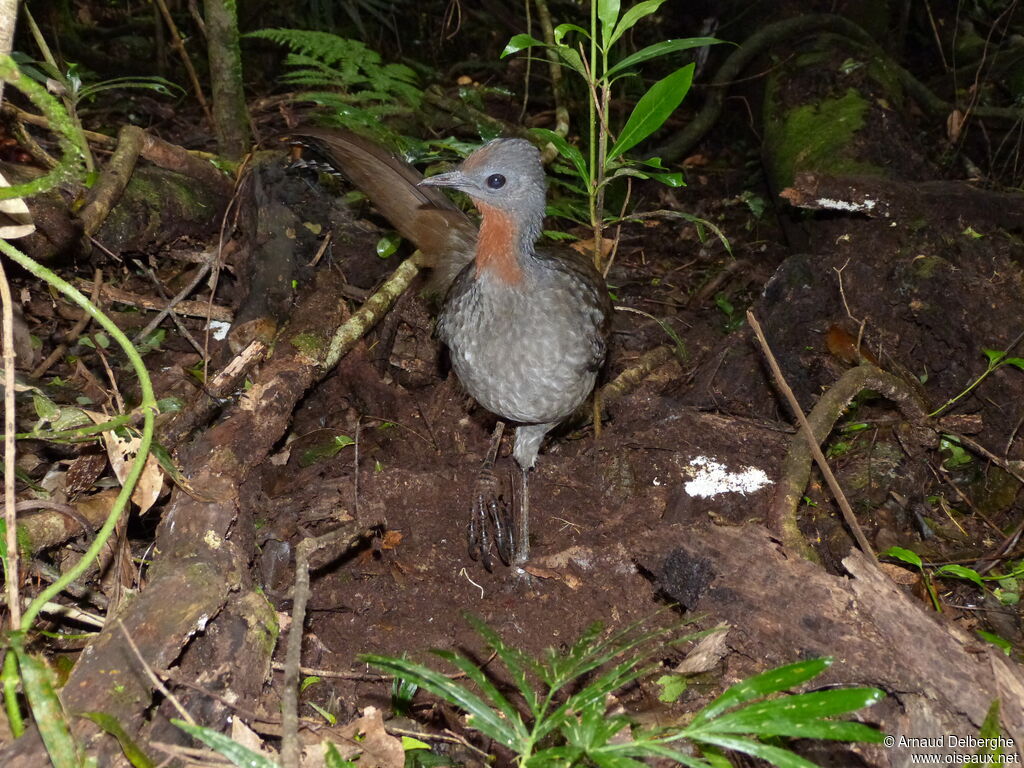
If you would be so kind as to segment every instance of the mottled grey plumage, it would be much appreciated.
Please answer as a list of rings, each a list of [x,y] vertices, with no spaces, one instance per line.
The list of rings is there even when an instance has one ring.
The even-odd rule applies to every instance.
[[[590,262],[572,250],[547,251],[535,249],[545,215],[546,179],[538,150],[523,139],[497,139],[474,151],[456,170],[426,179],[401,159],[363,139],[338,129],[301,128],[289,135],[311,141],[331,156],[333,164],[359,186],[397,229],[423,252],[422,262],[434,269],[430,286],[445,297],[438,324],[438,335],[450,350],[454,371],[469,394],[484,408],[517,425],[513,454],[523,473],[516,534],[512,537],[496,496],[492,467],[497,448],[494,440],[478,482],[470,528],[470,552],[490,568],[488,520],[503,560],[521,563],[528,556],[528,508],[527,477],[547,433],[574,413],[590,394],[603,359],[611,305],[602,278]],[[439,191],[429,187],[453,187],[471,196],[482,216],[479,229]]]
[[[570,250],[554,254],[534,247],[541,232],[545,205],[545,178],[538,150],[522,139],[500,139],[488,143],[469,156],[457,171],[428,179],[421,184],[454,187],[470,195],[483,215],[474,261],[464,267],[449,290],[438,323],[438,335],[449,348],[455,373],[469,394],[487,410],[518,424],[513,455],[523,471],[523,515],[526,509],[526,471],[533,467],[544,436],[576,411],[591,393],[606,350],[605,338],[611,307],[602,278],[590,263]],[[514,558],[518,563],[526,559],[528,544],[525,520],[521,520]]]

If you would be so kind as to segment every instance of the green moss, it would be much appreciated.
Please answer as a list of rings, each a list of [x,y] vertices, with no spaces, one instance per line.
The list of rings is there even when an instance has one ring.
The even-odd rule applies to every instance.
[[[777,114],[781,109],[771,93],[766,97],[768,116],[765,129],[765,139],[768,155],[772,159],[774,180],[779,188],[791,185],[796,172],[805,170],[837,176],[863,174],[878,175],[883,173],[882,169],[854,159],[854,139],[865,123],[864,117],[870,105],[868,101],[854,89],[850,89],[841,97],[795,107],[783,114]]]
[[[903,90],[896,71],[889,65],[889,61],[878,57],[869,57],[867,61],[867,75],[879,85],[888,102],[888,106],[898,111],[903,109],[905,100]]]
[[[276,647],[280,629],[276,611],[267,599],[261,592],[252,591],[244,599],[245,613],[249,626],[249,631],[255,635],[255,643],[262,651],[262,658],[269,661]]]
[[[194,232],[209,227],[219,204],[213,192],[185,176],[158,168],[142,167],[135,170],[118,204],[111,210],[98,235],[111,250],[131,250],[142,249],[151,243],[162,243],[186,230]]]
[[[312,333],[300,333],[290,339],[292,345],[301,352],[314,359],[318,359],[323,352],[325,341],[320,335]]]

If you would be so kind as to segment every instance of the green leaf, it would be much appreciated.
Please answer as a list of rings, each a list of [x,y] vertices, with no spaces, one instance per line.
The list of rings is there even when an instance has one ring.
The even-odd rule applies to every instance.
[[[512,703],[499,692],[497,688],[476,664],[464,657],[451,651],[441,650],[433,650],[434,654],[460,669],[480,690],[486,698],[490,707],[499,710],[520,738],[525,737],[527,733],[526,729],[519,714]]]
[[[830,656],[799,662],[774,669],[740,682],[732,686],[721,695],[698,712],[691,722],[690,727],[695,727],[740,704],[790,688],[817,676],[834,662]]]
[[[159,76],[145,76],[141,77],[123,77],[115,78],[82,87],[78,93],[78,100],[85,100],[107,90],[124,89],[143,89],[155,91],[163,95],[172,95],[175,91],[183,94],[184,90],[176,84]]]
[[[237,766],[244,768],[279,768],[278,764],[270,758],[246,747],[213,729],[200,726],[195,726],[178,719],[170,719],[174,725],[205,744],[213,750]]]
[[[654,84],[641,98],[632,112],[613,147],[609,150],[608,159],[614,159],[645,139],[658,129],[678,106],[686,95],[692,82],[694,64],[691,63]]]
[[[378,257],[384,259],[388,258],[396,252],[402,241],[402,237],[396,232],[388,232],[377,241],[375,248]]]
[[[553,37],[555,44],[561,46],[566,35],[571,31],[577,32],[582,35],[585,39],[590,40],[590,34],[583,28],[575,24],[567,23],[557,25],[553,31]]]
[[[662,687],[662,691],[658,696],[659,700],[666,703],[670,703],[675,702],[686,689],[688,684],[685,676],[679,675],[664,675],[657,680],[656,684]]]
[[[990,367],[992,367],[998,363],[1007,355],[1006,351],[995,350],[991,349],[982,349],[983,352],[989,362]]]
[[[547,44],[527,34],[517,34],[512,37],[506,45],[499,58],[504,58],[509,55],[534,46],[549,47]]]
[[[538,676],[541,676],[538,664],[525,653],[505,643],[501,636],[479,618],[466,612],[464,618],[478,633],[498,656],[509,672],[516,687],[532,713],[536,716],[539,712],[539,697],[527,675],[528,671]],[[518,720],[518,714],[513,716]]]
[[[701,726],[700,732],[751,734],[759,736],[780,736],[842,740],[860,740],[877,741],[881,739],[880,733],[859,723],[836,722],[820,719],[857,710],[876,703],[885,696],[880,690],[871,688],[847,688],[792,695],[756,703],[717,718]]]
[[[984,587],[982,579],[978,572],[970,568],[956,564],[950,564],[939,567],[935,571],[935,575],[946,575],[967,580],[973,582],[980,588]]]
[[[997,634],[988,632],[983,630],[976,630],[976,632],[983,640],[996,646],[1002,650],[1006,656],[1011,656],[1013,648],[1011,643]]]
[[[637,754],[653,757],[663,757],[681,764],[690,768],[732,768],[732,763],[714,753],[708,748],[700,758],[671,748],[658,743],[651,743],[637,742],[635,749]]]
[[[567,142],[565,138],[551,130],[541,128],[537,128],[530,131],[535,135],[553,144],[561,156],[571,163],[580,181],[586,184],[589,179],[589,175],[586,162],[580,150]]]
[[[606,52],[610,46],[611,40],[620,11],[620,0],[597,0],[597,15],[600,20],[602,35],[602,47]]]
[[[672,172],[668,173],[655,173],[649,174],[650,178],[654,179],[672,188],[676,188],[685,187],[686,185],[682,172]]]
[[[631,67],[648,60],[668,54],[690,49],[725,42],[716,38],[703,37],[697,38],[673,39],[654,44],[640,50],[616,63],[605,74],[606,78],[611,78]]]
[[[324,755],[326,768],[356,768],[357,762],[344,759],[338,750],[336,745],[328,741],[324,743]]]
[[[716,735],[702,740],[717,746],[751,755],[771,763],[779,768],[819,768],[815,764],[787,750],[755,741],[732,736],[720,736]]]
[[[906,563],[913,565],[919,568],[923,568],[923,562],[917,554],[902,547],[894,546],[883,552],[879,556],[885,556],[894,558]]]
[[[40,392],[33,392],[32,398],[37,417],[41,423],[47,423],[54,422],[61,416],[61,408],[46,396]]]
[[[91,720],[103,730],[117,740],[125,756],[134,768],[151,768],[156,765],[142,750],[128,734],[115,717],[103,712],[87,712],[82,715]]]
[[[318,676],[312,675],[304,677],[300,683],[300,693],[305,691],[310,687],[321,682],[322,682],[322,678]]]
[[[21,681],[33,717],[49,756],[55,766],[80,766],[82,761],[78,745],[72,733],[61,703],[54,689],[50,669],[40,660],[27,652],[16,643],[13,648],[17,658]]]
[[[307,702],[311,708],[313,708],[330,726],[336,725],[337,721],[337,717],[331,712],[313,702]]]
[[[404,751],[408,752],[408,751],[424,749],[430,750],[430,745],[418,739],[407,736],[402,736],[401,739],[402,746]]]
[[[335,435],[304,450],[300,457],[299,462],[300,467],[306,467],[311,466],[319,461],[333,458],[344,448],[355,443],[351,437],[344,435]]]
[[[1005,358],[1002,362],[1003,365],[1010,365],[1018,368],[1019,369],[1024,370],[1024,358],[1016,357],[1009,358]]]
[[[610,39],[605,39],[605,48],[606,50],[618,40],[626,32],[630,29],[641,19],[656,12],[665,0],[645,0],[627,10],[616,27]]]
[[[564,63],[576,72],[582,77],[587,78],[587,70],[578,51],[567,46],[558,46],[555,50]]]
[[[492,708],[479,696],[440,673],[428,667],[408,660],[370,654],[362,654],[358,658],[362,661],[392,674],[399,675],[416,683],[423,688],[465,711],[471,716],[468,725],[511,749],[515,750],[519,744],[519,735],[511,724]]]

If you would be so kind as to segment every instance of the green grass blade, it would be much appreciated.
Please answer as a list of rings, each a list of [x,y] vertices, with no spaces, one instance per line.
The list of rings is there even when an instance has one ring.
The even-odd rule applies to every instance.
[[[434,654],[460,669],[469,679],[473,681],[482,692],[491,706],[504,714],[519,739],[524,739],[527,735],[526,728],[519,713],[513,705],[497,688],[475,663],[468,659],[450,651],[434,650]]]
[[[134,768],[152,768],[156,765],[145,753],[124,729],[116,718],[104,712],[87,712],[82,715],[93,721],[96,725],[116,739],[119,743],[125,756]]]
[[[531,713],[536,717],[539,713],[540,701],[536,690],[527,675],[527,670],[540,677],[540,671],[536,662],[526,654],[516,648],[505,643],[498,633],[477,617],[470,614],[465,614],[465,619],[481,636],[498,657],[508,670],[520,694],[526,702]]]
[[[82,760],[78,745],[73,736],[60,701],[53,687],[50,671],[44,663],[15,644],[14,651],[17,657],[23,688],[35,722],[48,754],[55,768],[78,768],[81,764]]]
[[[462,709],[472,716],[470,726],[507,747],[514,750],[517,746],[517,734],[510,724],[489,706],[485,701],[465,687],[456,683],[443,674],[423,665],[408,660],[370,654],[361,654],[358,659],[385,671],[416,683],[421,687]]]
[[[195,726],[178,719],[171,719],[173,724],[198,740],[240,768],[281,768],[276,761],[260,753],[254,751],[236,742],[229,737],[213,729],[200,726]]]

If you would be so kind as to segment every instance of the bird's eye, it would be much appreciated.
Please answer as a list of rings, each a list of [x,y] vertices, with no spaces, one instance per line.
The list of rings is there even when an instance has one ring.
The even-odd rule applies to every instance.
[[[506,176],[499,174],[492,174],[486,178],[486,185],[491,189],[496,190],[502,188],[506,183]]]

